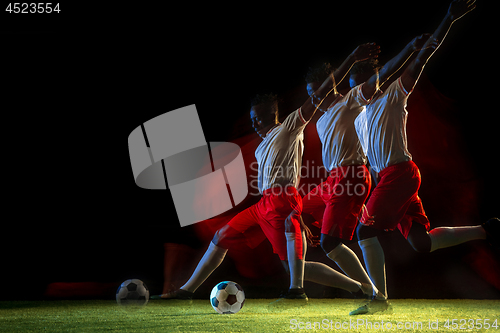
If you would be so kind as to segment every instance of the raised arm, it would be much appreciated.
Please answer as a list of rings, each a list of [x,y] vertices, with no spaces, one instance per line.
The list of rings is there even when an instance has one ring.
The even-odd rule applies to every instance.
[[[379,46],[374,43],[367,43],[358,46],[344,61],[339,68],[332,73],[315,92],[303,105],[301,110],[303,116],[306,121],[312,118],[316,110],[330,94],[337,94],[336,87],[345,77],[353,65],[357,62],[373,58],[377,58],[379,53],[380,53]]]
[[[323,84],[314,94],[321,99],[325,98],[328,94],[332,92],[337,94],[336,87],[341,83],[348,73],[353,65],[357,62],[367,60],[371,58],[377,58],[380,51],[380,46],[376,45],[376,43],[367,43],[358,46],[344,61],[340,66],[333,74],[333,79],[331,76],[325,80]]]
[[[404,71],[401,77],[402,83],[406,91],[411,91],[415,85],[426,63],[438,48],[446,36],[453,23],[475,8],[475,0],[454,0],[450,5],[447,13],[442,21],[431,37],[428,40],[416,57]]]
[[[390,60],[381,68],[379,72],[373,75],[363,84],[362,89],[363,94],[366,99],[370,100],[380,86],[381,86],[395,73],[402,67],[413,53],[414,52],[420,50],[424,45],[428,38],[429,38],[430,34],[425,34],[416,37],[406,45],[400,53]]]

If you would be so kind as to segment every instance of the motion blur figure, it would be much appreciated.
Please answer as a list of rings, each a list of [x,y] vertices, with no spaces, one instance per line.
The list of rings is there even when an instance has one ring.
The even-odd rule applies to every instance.
[[[198,288],[223,261],[228,250],[237,243],[246,242],[250,248],[254,248],[267,238],[270,242],[274,251],[281,259],[286,270],[290,275],[290,288],[274,305],[286,304],[287,300],[292,299],[307,303],[307,296],[304,291],[303,284],[304,279],[355,292],[363,292],[362,287],[371,294],[372,288],[350,278],[321,263],[305,261],[306,244],[305,235],[301,228],[306,229],[301,221],[302,199],[297,190],[300,178],[298,173],[301,167],[303,150],[303,130],[316,111],[311,97],[299,108],[287,116],[283,123],[279,123],[277,96],[272,94],[258,95],[253,99],[250,111],[250,117],[255,131],[263,140],[256,150],[255,155],[258,165],[258,187],[262,196],[259,202],[239,213],[224,226],[216,232],[208,248],[187,282],[176,290],[152,297],[156,299],[191,299]]]
[[[350,79],[354,82],[369,77],[361,87],[362,94],[367,102],[366,110],[359,115],[355,122],[356,129],[361,143],[371,166],[379,175],[380,180],[371,195],[366,205],[362,220],[357,229],[358,238],[368,272],[379,291],[383,293],[385,297],[377,297],[367,304],[352,312],[353,315],[383,311],[390,307],[387,297],[384,250],[381,246],[378,238],[388,232],[398,229],[413,248],[418,252],[429,252],[463,243],[472,240],[489,238],[490,242],[498,242],[499,219],[492,219],[482,225],[462,227],[443,227],[430,230],[430,224],[418,195],[421,180],[419,170],[413,161],[407,145],[406,128],[407,113],[406,106],[408,97],[415,85],[426,63],[442,42],[451,26],[454,22],[475,8],[475,1],[455,0],[450,5],[447,13],[433,35],[423,35],[414,39],[399,54],[384,65],[379,72],[369,64],[363,64],[364,68],[356,68]],[[413,53],[420,49],[416,58],[410,62],[400,77],[390,82],[389,78],[402,66]],[[424,40],[424,45],[419,47]]]
[[[311,215],[320,223],[321,231],[321,237],[320,244],[327,257],[336,263],[347,276],[364,284],[364,293],[371,297],[378,294],[369,277],[355,253],[344,244],[352,240],[363,205],[370,192],[371,182],[370,174],[366,164],[366,157],[361,147],[355,128],[355,119],[364,109],[366,102],[361,93],[360,85],[356,85],[344,96],[338,92],[333,83],[342,81],[354,64],[369,59],[376,59],[380,51],[378,46],[374,43],[367,43],[359,46],[348,56],[338,69],[334,71],[329,64],[324,64],[318,68],[311,68],[306,78],[308,93],[319,110],[323,113],[316,123],[317,132],[322,144],[322,153],[323,165],[330,174],[327,179],[312,190],[303,199],[303,213]],[[329,89],[333,85],[335,89]]]

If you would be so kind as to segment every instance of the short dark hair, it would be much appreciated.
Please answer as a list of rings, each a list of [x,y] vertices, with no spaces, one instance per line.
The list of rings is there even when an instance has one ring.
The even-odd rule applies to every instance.
[[[369,72],[373,72],[378,71],[381,67],[378,61],[378,59],[370,59],[368,60],[362,61],[355,63],[352,67],[350,71],[350,74],[363,74]]]
[[[321,82],[323,82],[334,70],[330,63],[326,62],[319,66],[315,67],[309,67],[309,69],[306,75],[305,74],[305,79],[306,83]]]
[[[278,112],[278,97],[276,94],[272,93],[267,93],[269,94],[258,94],[252,99],[251,100],[251,106],[262,105],[268,106],[269,107],[273,110],[273,112],[277,114]]]

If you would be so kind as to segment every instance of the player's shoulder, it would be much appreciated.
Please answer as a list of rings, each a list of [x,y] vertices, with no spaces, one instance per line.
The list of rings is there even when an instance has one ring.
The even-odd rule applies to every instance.
[[[365,106],[370,103],[371,100],[369,96],[364,96],[362,88],[364,84],[364,82],[350,89],[348,93],[346,93],[344,100],[351,103],[356,103],[361,106]]]
[[[293,132],[296,130],[302,129],[308,122],[304,117],[300,107],[289,114],[287,116],[282,123],[281,126],[283,130],[287,130],[291,132]]]
[[[403,96],[408,96],[411,91],[410,92],[405,89],[403,84],[402,81],[401,77],[396,78],[386,89],[384,94],[399,93],[403,94]]]
[[[321,117],[322,117],[331,113],[335,110],[339,108],[344,104],[345,104],[346,96],[344,96],[341,94],[337,94],[336,96],[331,102],[326,109],[326,111],[320,110],[323,114]]]

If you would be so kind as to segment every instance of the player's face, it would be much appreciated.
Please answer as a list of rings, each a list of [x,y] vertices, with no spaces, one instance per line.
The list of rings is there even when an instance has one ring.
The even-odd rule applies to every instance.
[[[320,83],[318,82],[311,82],[313,83],[308,83],[306,88],[309,96],[313,96],[311,95],[320,87]]]
[[[311,82],[313,83],[308,83],[306,87],[308,94],[311,97],[314,93],[314,92],[320,88],[321,84],[320,82]],[[319,109],[320,110],[323,112],[325,112],[327,111],[320,106]],[[315,106],[317,106],[316,103]]]
[[[275,115],[270,108],[263,105],[256,105],[251,107],[250,114],[251,119],[252,123],[252,126],[261,138],[265,138],[267,133],[276,123],[276,119]]]

